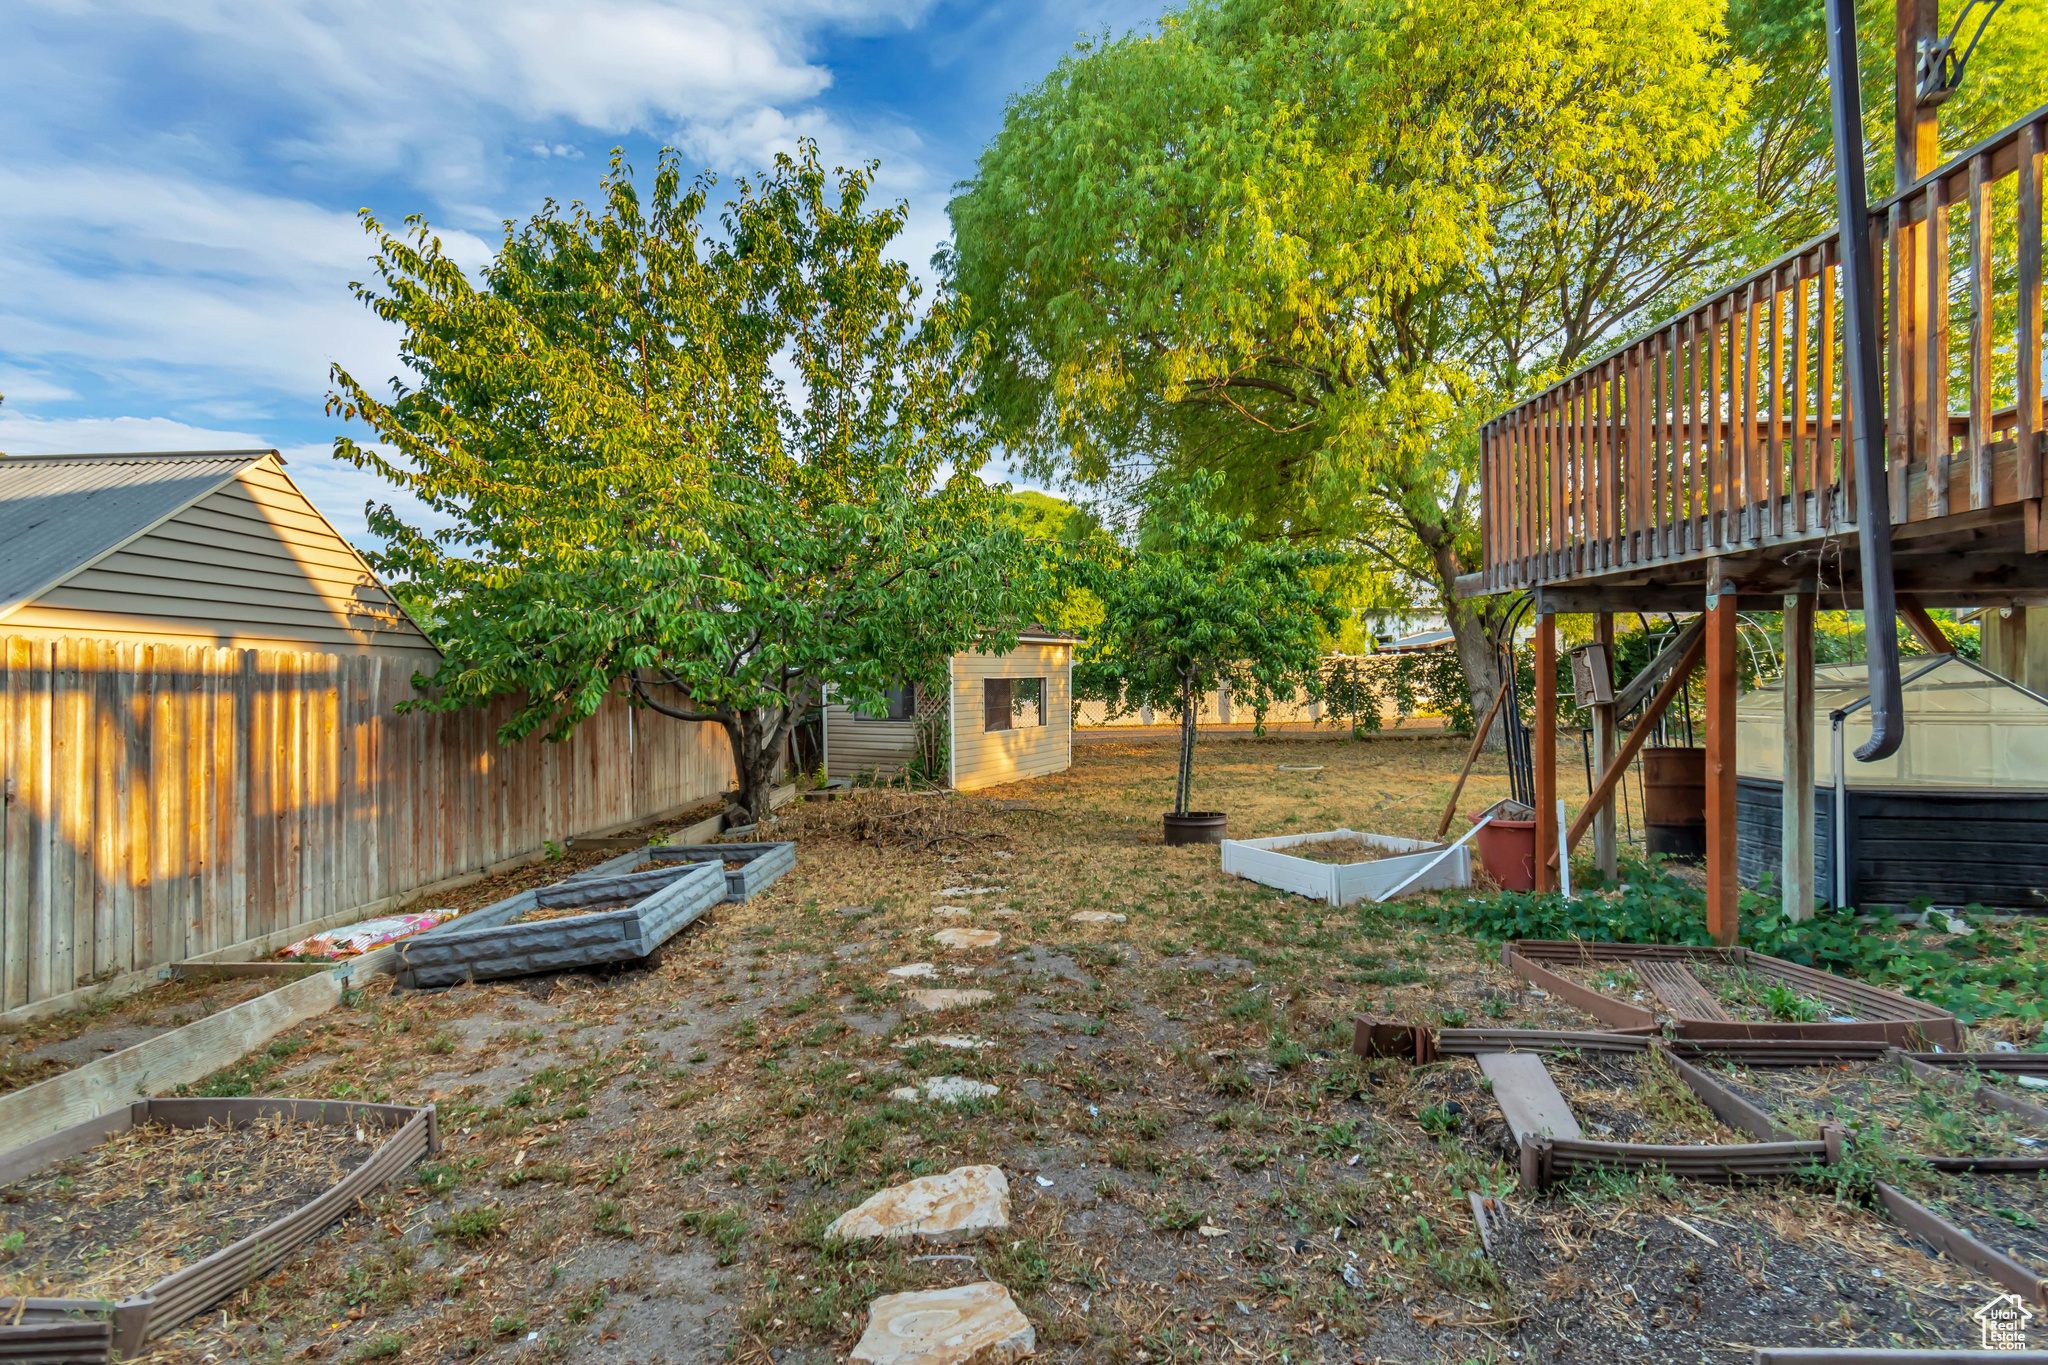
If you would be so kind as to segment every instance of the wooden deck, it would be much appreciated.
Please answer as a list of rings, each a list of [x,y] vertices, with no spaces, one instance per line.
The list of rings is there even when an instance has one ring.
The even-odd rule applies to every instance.
[[[1848,465],[1855,422],[1844,401],[1839,239],[1833,234],[1809,243],[1505,413],[1482,430],[1482,569],[1459,582],[1465,597],[1535,589],[1553,611],[1698,608],[1712,560],[1741,562],[1740,591],[1762,595],[1818,576],[1824,606],[1858,605],[1854,471]],[[2042,188],[2046,106],[1873,209],[1887,402],[1886,459],[1899,590],[1927,605],[1977,605],[2048,594],[2048,542],[2042,533]]]

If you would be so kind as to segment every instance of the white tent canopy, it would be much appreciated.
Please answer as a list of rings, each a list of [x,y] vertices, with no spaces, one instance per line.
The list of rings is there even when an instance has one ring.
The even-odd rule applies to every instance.
[[[1839,709],[1848,711],[1842,721],[1846,787],[1932,787],[1978,790],[2048,790],[2048,699],[1957,656],[1941,660],[1910,656],[1903,660],[1905,741],[1893,757],[1873,763],[1857,762],[1853,752],[1871,737],[1866,663],[1826,664],[1815,669],[1815,784],[1834,786],[1832,717]],[[1782,780],[1782,683],[1771,683],[1746,694],[1738,704],[1737,768],[1740,776]]]

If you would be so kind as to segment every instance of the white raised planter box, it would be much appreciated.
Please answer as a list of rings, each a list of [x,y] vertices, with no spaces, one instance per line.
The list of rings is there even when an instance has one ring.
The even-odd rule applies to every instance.
[[[1471,886],[1471,851],[1461,843],[1447,851],[1439,844],[1347,829],[1244,840],[1224,840],[1221,845],[1221,871],[1338,906],[1360,900],[1381,901],[1392,891],[1413,892],[1462,888]],[[1360,863],[1328,864],[1293,855],[1285,851],[1314,843],[1355,839],[1398,855]]]

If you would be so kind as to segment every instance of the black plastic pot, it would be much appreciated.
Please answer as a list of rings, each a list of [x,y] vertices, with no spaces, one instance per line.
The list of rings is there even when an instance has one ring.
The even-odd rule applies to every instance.
[[[1164,842],[1168,845],[1179,845],[1209,843],[1218,845],[1225,839],[1226,815],[1221,812],[1190,812],[1184,815],[1169,813],[1163,816]]]

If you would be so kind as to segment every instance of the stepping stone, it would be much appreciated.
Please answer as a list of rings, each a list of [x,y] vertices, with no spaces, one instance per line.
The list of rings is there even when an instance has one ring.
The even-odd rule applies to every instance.
[[[891,1046],[904,1051],[922,1043],[957,1050],[978,1050],[993,1046],[993,1041],[961,1035],[936,1035],[899,1040]]]
[[[874,907],[863,905],[836,906],[834,913],[849,919],[857,919],[874,913]]]
[[[956,886],[942,889],[931,894],[944,897],[977,896],[1007,892],[1010,889],[1005,886],[988,886],[978,887]]]
[[[1008,1183],[1000,1167],[990,1165],[959,1167],[945,1174],[923,1177],[881,1191],[827,1225],[825,1236],[851,1240],[870,1238],[898,1239],[917,1238],[940,1242],[970,1241],[987,1232],[1008,1228]]]
[[[1550,1076],[1541,1056],[1535,1053],[1482,1053],[1478,1059],[1482,1072],[1492,1083],[1493,1095],[1518,1143],[1531,1135],[1573,1140],[1582,1138],[1582,1131],[1568,1104]]]
[[[991,1098],[999,1093],[999,1086],[966,1078],[949,1076],[933,1078],[919,1085],[900,1087],[890,1092],[890,1099],[907,1102],[957,1103],[975,1099]]]
[[[1002,1285],[987,1281],[958,1287],[879,1296],[870,1306],[868,1327],[849,1358],[850,1365],[1012,1365],[1035,1351],[1035,1332]]]
[[[910,991],[907,998],[920,1009],[929,1012],[942,1012],[947,1010],[981,1005],[995,999],[992,991],[974,989],[954,989],[942,988]]]
[[[888,969],[887,974],[893,977],[904,978],[931,978],[937,973],[933,963],[917,962],[902,965]]]
[[[1119,924],[1127,922],[1127,916],[1120,913],[1101,911],[1082,911],[1069,916],[1072,922],[1088,924],[1113,923]]]
[[[960,950],[993,948],[1001,942],[1002,936],[999,932],[992,930],[952,927],[934,932],[932,939],[945,948]]]

